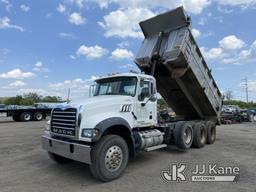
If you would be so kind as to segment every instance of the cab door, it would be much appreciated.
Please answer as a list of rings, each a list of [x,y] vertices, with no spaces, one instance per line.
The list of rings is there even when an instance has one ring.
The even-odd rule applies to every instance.
[[[139,83],[138,90],[138,96],[136,106],[136,114],[137,118],[136,122],[136,126],[140,127],[147,126],[152,126],[156,124],[157,122],[157,105],[156,92],[155,81],[152,79],[141,79]]]

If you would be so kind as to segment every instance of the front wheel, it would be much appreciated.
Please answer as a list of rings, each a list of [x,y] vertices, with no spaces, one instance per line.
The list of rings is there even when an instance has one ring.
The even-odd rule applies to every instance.
[[[127,165],[129,157],[129,152],[127,144],[125,140],[121,137],[117,135],[106,135],[95,145],[92,151],[92,163],[90,166],[90,170],[93,176],[102,181],[110,181],[115,179],[119,177],[124,171]]]

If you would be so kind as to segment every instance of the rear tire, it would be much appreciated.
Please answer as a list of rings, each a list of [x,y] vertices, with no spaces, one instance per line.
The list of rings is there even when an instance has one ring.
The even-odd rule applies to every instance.
[[[205,145],[207,137],[207,130],[205,124],[202,122],[197,122],[199,123],[195,123],[193,127],[194,129],[193,143],[193,147],[197,148],[201,148]]]
[[[192,126],[187,123],[183,122],[179,122],[175,125],[174,134],[174,141],[176,146],[181,149],[187,149],[191,147],[193,140],[193,130]]]
[[[43,113],[39,112],[35,112],[37,113],[34,113],[33,118],[35,121],[41,121],[43,118]]]
[[[57,163],[61,164],[65,164],[71,162],[72,162],[72,160],[58,155],[50,152],[48,152],[48,155],[50,159]]]
[[[121,175],[124,171],[127,165],[129,157],[129,152],[127,144],[125,140],[121,137],[117,135],[106,135],[95,145],[93,149],[91,154],[92,156],[92,163],[90,166],[90,170],[93,176],[98,179],[105,182],[110,181],[116,179],[121,176]]]
[[[209,144],[213,144],[215,142],[216,138],[216,126],[214,122],[210,121],[209,120],[206,124],[207,130],[207,139],[206,143]]]
[[[32,120],[32,116],[31,113],[27,112],[23,112],[20,116],[20,120],[24,122],[31,121]]]

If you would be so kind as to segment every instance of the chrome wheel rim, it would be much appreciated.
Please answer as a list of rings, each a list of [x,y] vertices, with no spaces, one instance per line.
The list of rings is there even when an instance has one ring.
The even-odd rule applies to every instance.
[[[105,166],[108,171],[112,172],[117,171],[120,167],[122,163],[123,159],[123,154],[122,150],[119,146],[115,145],[113,146],[111,146],[108,150],[105,156]]]
[[[26,114],[25,113],[24,118],[26,121],[30,120],[31,117],[30,114]]]
[[[37,114],[36,117],[37,120],[41,120],[42,118],[42,114]]]
[[[192,138],[192,133],[190,129],[188,128],[186,128],[184,132],[184,135],[183,135],[185,143],[188,144],[191,142]]]

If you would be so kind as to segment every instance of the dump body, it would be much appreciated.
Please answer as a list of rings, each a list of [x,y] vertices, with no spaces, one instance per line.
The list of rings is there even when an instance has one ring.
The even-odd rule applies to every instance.
[[[156,78],[158,92],[159,92],[171,108],[175,111],[177,115],[183,116],[186,120],[203,119],[210,119],[218,122],[219,120],[222,103],[222,96],[211,74],[211,71],[208,67],[191,32],[191,25],[190,18],[187,17],[182,7],[181,7],[174,10],[145,21],[141,22],[140,25],[145,37],[141,47],[136,57],[135,62],[140,69],[148,74],[152,71],[154,61],[157,60],[154,71],[152,75]]]

